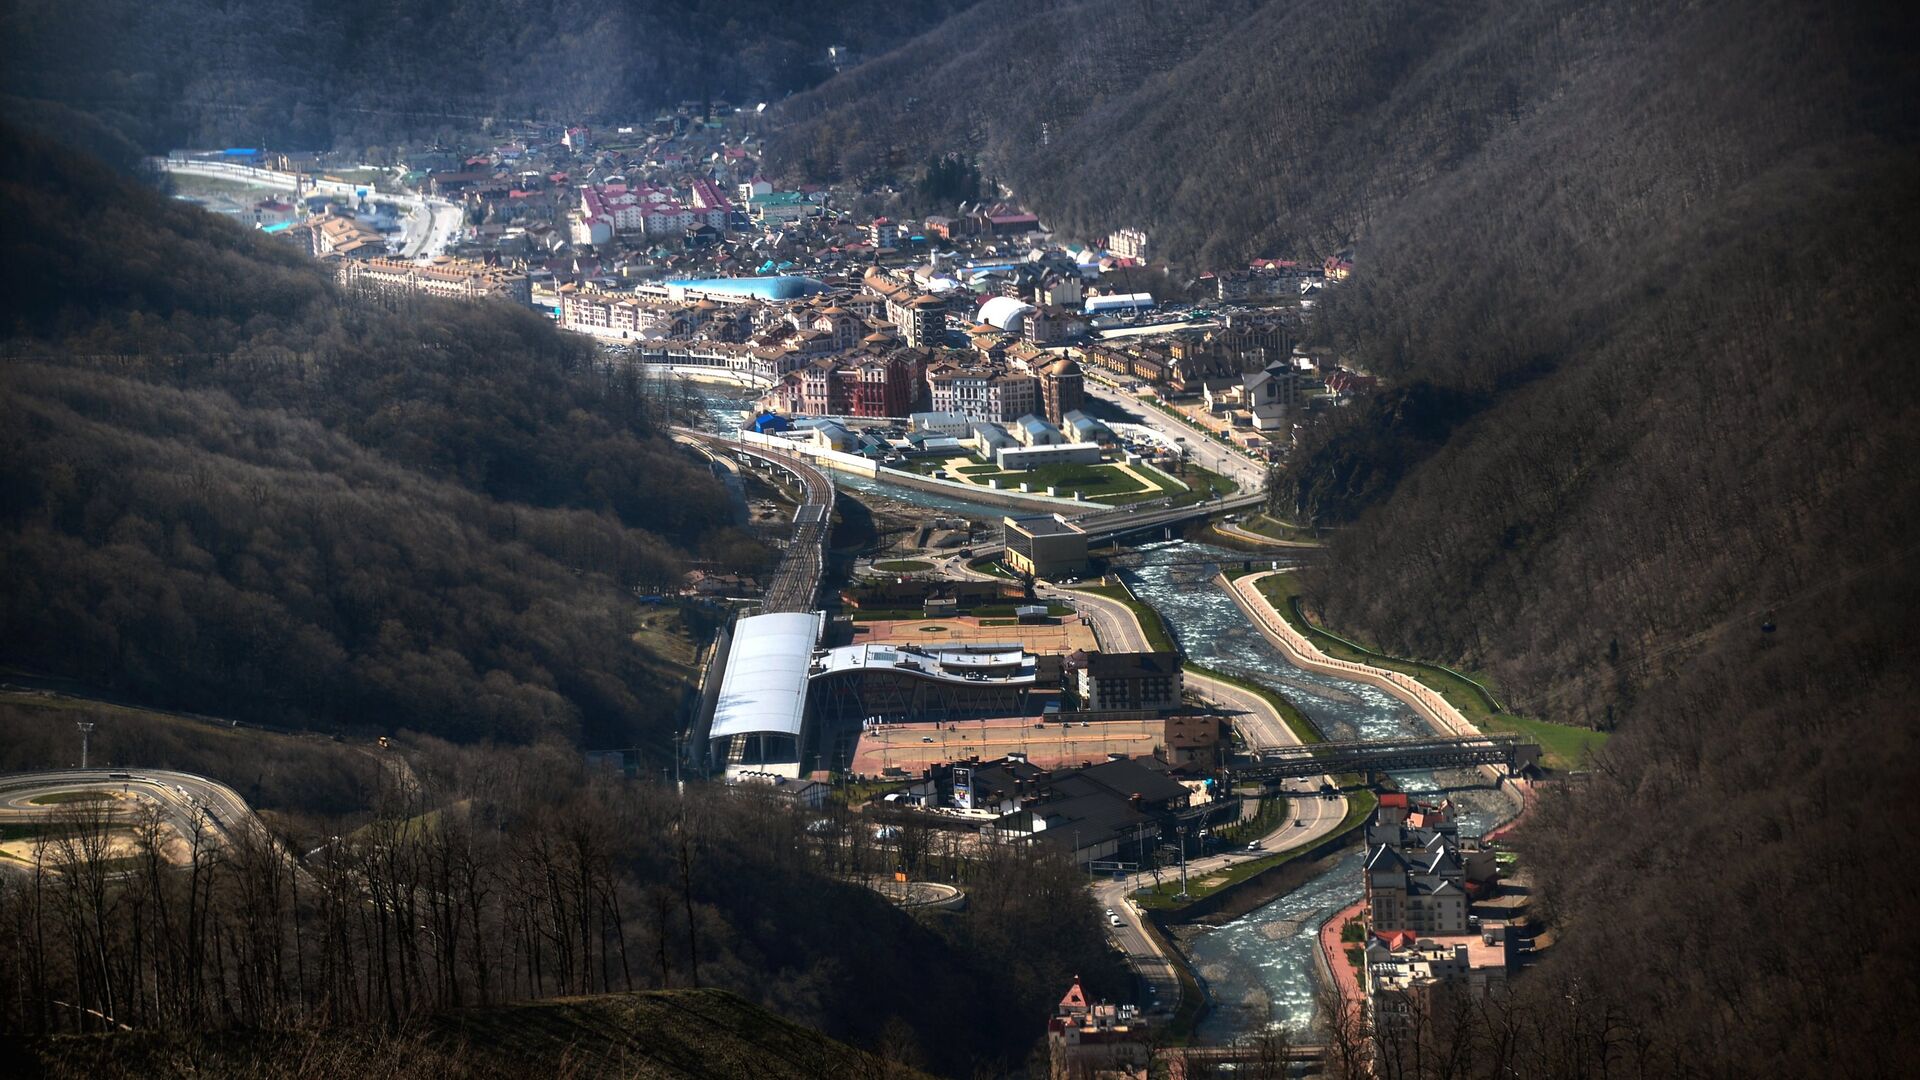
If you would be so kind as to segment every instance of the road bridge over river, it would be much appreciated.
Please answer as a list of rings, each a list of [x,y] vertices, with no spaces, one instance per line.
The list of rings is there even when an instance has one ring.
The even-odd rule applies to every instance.
[[[1214,514],[1249,508],[1265,504],[1265,493],[1255,492],[1185,506],[1156,508],[1132,506],[1086,514],[1075,518],[1074,523],[1087,532],[1090,543],[1096,544],[1208,517]]]

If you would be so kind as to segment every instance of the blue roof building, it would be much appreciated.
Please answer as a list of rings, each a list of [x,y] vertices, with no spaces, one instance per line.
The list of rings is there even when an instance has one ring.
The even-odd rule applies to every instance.
[[[774,275],[770,276],[671,280],[663,282],[676,300],[707,298],[741,300],[793,300],[825,291],[829,287],[816,279],[799,275]]]

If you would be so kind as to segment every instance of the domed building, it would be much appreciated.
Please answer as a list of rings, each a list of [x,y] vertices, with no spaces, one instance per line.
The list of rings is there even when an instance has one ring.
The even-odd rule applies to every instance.
[[[978,313],[977,321],[1007,333],[1018,335],[1022,333],[1027,316],[1038,309],[1033,306],[1015,298],[1004,296],[996,296],[987,300],[981,307]]]

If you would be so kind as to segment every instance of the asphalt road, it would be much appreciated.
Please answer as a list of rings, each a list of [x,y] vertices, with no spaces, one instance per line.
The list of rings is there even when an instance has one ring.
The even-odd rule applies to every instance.
[[[1140,1003],[1146,1012],[1176,1010],[1181,996],[1175,960],[1161,952],[1142,924],[1147,917],[1128,900],[1131,893],[1146,877],[1132,874],[1121,881],[1108,880],[1095,883],[1093,890],[1110,934],[1143,984],[1144,998]],[[1237,864],[1318,841],[1334,833],[1346,816],[1347,802],[1344,796],[1331,799],[1317,797],[1318,781],[1308,781],[1289,784],[1289,816],[1280,827],[1260,838],[1260,851],[1243,850],[1191,859],[1186,866],[1189,884]],[[1120,916],[1120,925],[1112,926],[1109,911]],[[1163,876],[1178,877],[1178,868],[1162,871]]]
[[[1175,961],[1161,950],[1143,926],[1144,915],[1127,899],[1140,880],[1132,876],[1120,881],[1106,880],[1092,886],[1109,933],[1143,985],[1142,1009],[1149,1012],[1170,1012],[1177,1008],[1181,994]],[[1322,798],[1317,794],[1332,778],[1319,776],[1282,785],[1290,800],[1289,815],[1280,826],[1259,839],[1260,850],[1231,852],[1197,858],[1188,863],[1187,872],[1190,883],[1237,863],[1316,842],[1336,832],[1349,810],[1346,797]],[[1188,684],[1205,699],[1236,713],[1232,721],[1244,742],[1253,747],[1298,744],[1298,738],[1266,699],[1245,689],[1189,671]],[[1132,610],[1115,600],[1067,589],[1040,585],[1035,592],[1043,597],[1072,603],[1093,625],[1103,648],[1115,651],[1147,651],[1146,639]],[[949,577],[989,579],[993,576],[972,570],[961,556],[951,555],[939,561],[940,572]],[[1119,924],[1113,926],[1109,912],[1119,917]]]
[[[315,193],[353,197],[358,190],[369,190],[368,200],[377,203],[390,203],[405,210],[401,251],[408,258],[430,258],[443,254],[456,238],[465,214],[459,206],[446,200],[420,195],[399,195],[372,192],[367,185],[313,179],[311,188]],[[259,184],[265,190],[293,192],[294,185],[288,174],[211,162],[185,162],[155,159],[163,170],[171,172]]]
[[[60,809],[59,805],[36,805],[32,799],[66,792],[107,791],[126,793],[158,807],[166,819],[183,837],[190,835],[197,817],[222,840],[230,845],[244,830],[265,829],[250,807],[234,790],[208,778],[169,770],[71,769],[0,775],[0,818],[43,817]]]
[[[1137,422],[1154,429],[1172,440],[1177,440],[1187,447],[1191,459],[1202,467],[1235,480],[1243,491],[1257,491],[1265,487],[1267,467],[1201,433],[1196,429],[1142,402],[1132,395],[1116,389],[1090,376],[1085,381],[1086,393],[1128,414]]]

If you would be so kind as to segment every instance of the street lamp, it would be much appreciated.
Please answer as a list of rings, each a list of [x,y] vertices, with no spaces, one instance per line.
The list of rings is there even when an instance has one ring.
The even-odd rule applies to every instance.
[[[1188,899],[1187,882],[1187,869],[1185,849],[1185,836],[1187,832],[1187,826],[1183,824],[1176,826],[1176,833],[1179,839],[1180,853],[1181,889],[1176,899],[1183,900]]]

